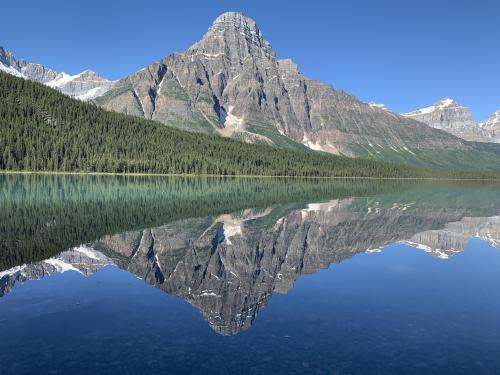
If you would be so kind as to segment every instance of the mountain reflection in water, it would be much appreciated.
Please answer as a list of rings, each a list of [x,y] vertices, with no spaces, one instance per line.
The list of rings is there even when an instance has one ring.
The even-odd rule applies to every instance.
[[[205,182],[194,188],[199,193],[206,187],[217,188],[210,204],[211,210],[195,209],[162,225],[104,235],[97,241],[89,241],[42,261],[25,262],[0,272],[0,296],[9,293],[17,283],[71,270],[89,276],[105,266],[115,265],[169,294],[181,297],[199,310],[214,331],[222,335],[234,335],[249,328],[261,310],[269,303],[273,293],[286,294],[299,278],[366,252],[378,252],[391,243],[400,242],[424,251],[437,258],[447,259],[464,250],[470,238],[478,237],[495,247],[500,247],[500,201],[495,186],[472,187],[441,184],[387,184],[385,190],[381,181],[372,182],[374,194],[370,194],[370,186],[363,182],[363,189],[356,188],[357,181],[316,183],[313,190],[320,200],[304,201],[312,198],[302,186],[298,187],[296,195],[275,204],[270,204],[283,185],[279,183],[272,188],[265,184],[258,202],[235,200],[237,210],[227,214],[223,206],[230,189],[244,186],[231,181]],[[143,203],[149,193],[147,189],[136,197]],[[349,184],[361,194],[349,196]],[[79,232],[77,227],[66,227],[64,231]],[[119,221],[115,214],[124,212],[110,210],[112,217]],[[63,217],[54,218],[54,222],[69,221]],[[140,217],[131,226],[141,226]],[[45,227],[58,226],[48,220]],[[77,239],[85,234],[71,233]],[[152,203],[163,197],[154,195]],[[201,194],[200,203],[208,196]],[[222,211],[215,203],[221,201]],[[237,189],[235,198],[242,192]],[[157,219],[149,218],[147,223]]]

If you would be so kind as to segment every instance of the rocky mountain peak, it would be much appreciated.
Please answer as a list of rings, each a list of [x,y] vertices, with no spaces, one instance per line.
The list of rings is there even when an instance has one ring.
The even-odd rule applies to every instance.
[[[86,70],[78,74],[78,78],[81,80],[89,81],[90,80],[97,82],[103,82],[108,81],[102,77],[97,73],[94,71],[90,70]]]
[[[500,128],[500,110],[497,110],[483,122],[479,125],[482,127],[489,127],[496,126]]]
[[[448,97],[447,97],[443,99],[442,99],[436,103],[441,104],[446,106],[455,105],[458,103],[453,99]]]
[[[458,104],[454,99],[448,98],[444,98],[433,105],[438,109],[454,107],[460,107],[465,108]]]
[[[462,106],[454,100],[450,98],[444,98],[433,105],[410,112],[401,115],[411,118],[424,123],[435,128],[446,131],[458,137],[469,141],[490,142],[498,142],[498,137],[486,126],[479,126],[473,118],[469,108]]]
[[[360,102],[354,97],[321,82],[309,79],[301,74],[292,60],[278,60],[270,44],[264,37],[254,20],[236,12],[227,12],[218,17],[201,40],[185,51],[172,54],[119,81],[111,92],[95,99],[97,104],[109,110],[140,116],[187,130],[218,134],[246,142],[267,144],[282,147],[306,147],[316,150],[349,156],[369,157],[378,155],[383,149],[412,158],[411,149],[426,149],[443,148],[443,143],[451,149],[467,147],[461,140],[436,131],[417,122]]]
[[[256,22],[252,19],[239,12],[225,12],[216,18],[213,23],[212,28],[229,28],[234,27],[239,29],[243,29],[247,28],[256,32],[258,29]]]
[[[235,12],[226,12],[216,18],[212,25],[202,39],[189,49],[193,54],[202,53],[209,57],[213,57],[224,56],[228,58],[236,58],[243,59],[247,57],[260,57],[275,58],[275,54],[269,42],[263,36],[255,21],[241,13]]]
[[[0,63],[1,63],[7,67],[14,66],[16,65],[16,61],[12,52],[8,50],[7,50],[0,46]]]
[[[471,117],[469,109],[460,105],[454,100],[450,98],[444,98],[435,103],[431,106],[415,110],[415,111],[401,114],[407,117],[417,117],[423,115],[429,114],[436,113],[443,110],[452,109],[460,109],[465,112],[469,113],[469,117]]]
[[[483,122],[479,124],[482,131],[486,133],[490,137],[492,142],[500,143],[500,110],[498,110],[495,112]]]

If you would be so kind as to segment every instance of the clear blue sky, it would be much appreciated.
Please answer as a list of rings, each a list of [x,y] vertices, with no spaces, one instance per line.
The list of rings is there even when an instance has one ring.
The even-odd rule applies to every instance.
[[[215,18],[224,11],[240,11],[255,19],[280,58],[291,57],[307,77],[327,82],[364,100],[384,103],[392,110],[402,112],[425,106],[448,96],[471,108],[477,120],[482,120],[500,107],[500,1],[492,0],[425,0],[349,1],[201,0],[172,1],[122,0],[26,0],[22,2],[2,1],[0,45],[12,50],[18,56],[73,74],[85,69],[91,69],[110,79],[121,78],[174,51],[181,51],[200,39]]]

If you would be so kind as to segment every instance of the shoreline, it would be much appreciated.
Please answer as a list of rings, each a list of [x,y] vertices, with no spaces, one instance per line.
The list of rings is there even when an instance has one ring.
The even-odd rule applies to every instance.
[[[352,176],[284,176],[262,175],[223,175],[201,174],[171,174],[149,173],[125,173],[103,172],[65,172],[43,171],[16,171],[0,170],[0,175],[37,175],[60,176],[99,176],[150,177],[188,177],[197,178],[201,177],[216,178],[272,178],[295,179],[355,179],[378,180],[420,180],[443,181],[491,181],[500,182],[500,176],[497,178],[471,178],[431,177],[374,177]]]

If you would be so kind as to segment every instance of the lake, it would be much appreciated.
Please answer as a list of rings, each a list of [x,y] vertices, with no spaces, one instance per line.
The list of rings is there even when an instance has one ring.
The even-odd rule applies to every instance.
[[[373,374],[498,374],[500,370],[500,184],[484,182],[311,179],[0,175],[0,374]]]

